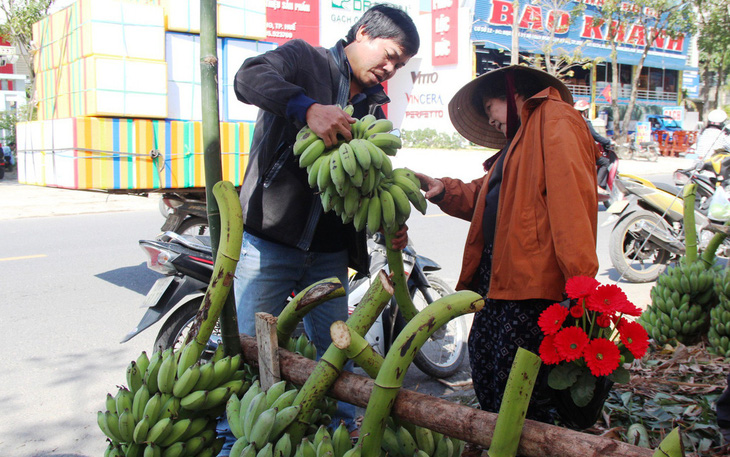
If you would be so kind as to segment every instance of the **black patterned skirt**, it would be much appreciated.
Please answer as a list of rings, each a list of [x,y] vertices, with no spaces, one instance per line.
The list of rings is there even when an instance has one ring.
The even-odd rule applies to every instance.
[[[550,300],[536,299],[514,301],[486,299],[486,306],[475,315],[468,342],[470,360],[474,389],[482,410],[493,412],[498,412],[507,381],[518,346],[537,354],[543,335],[537,323],[540,313],[554,302]],[[526,418],[551,423],[555,420],[555,413],[551,405],[550,391],[547,385],[548,369],[543,365],[540,370]],[[478,282],[477,293],[485,297],[488,292],[492,257],[491,246],[486,246],[483,252],[478,273]]]

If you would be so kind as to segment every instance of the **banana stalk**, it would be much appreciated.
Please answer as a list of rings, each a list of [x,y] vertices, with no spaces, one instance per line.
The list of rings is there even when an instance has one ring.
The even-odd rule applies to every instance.
[[[710,268],[714,265],[716,256],[716,252],[719,247],[727,237],[727,234],[720,232],[715,234],[708,244],[700,257],[706,268]],[[730,226],[730,221],[726,221],[724,226]]]
[[[435,301],[411,320],[399,334],[387,354],[375,382],[365,413],[358,443],[363,448],[362,455],[372,456],[380,454],[381,442],[386,422],[402,384],[406,371],[415,356],[432,333],[454,318],[464,314],[477,312],[484,307],[485,301],[479,294],[471,291],[460,291]]]
[[[195,339],[201,349],[205,348],[217,322],[233,282],[235,270],[239,259],[243,231],[242,212],[237,193],[232,183],[225,181],[219,181],[213,187],[213,193],[221,209],[221,225],[224,234],[221,238],[219,248],[216,256],[215,265],[211,281],[206,291],[203,302],[190,331],[187,340]]]
[[[345,290],[338,278],[332,277],[324,279],[313,284],[304,289],[291,300],[280,314],[277,321],[277,336],[279,346],[286,348],[291,335],[301,320],[311,309],[328,300],[345,295]]]
[[[346,323],[342,321],[337,321],[330,327],[331,336],[333,343],[338,349],[342,350],[349,359],[351,359],[367,373],[372,378],[376,378],[381,366],[383,362],[383,357],[375,351],[365,339],[365,338],[350,329]]]
[[[291,436],[292,442],[300,442],[310,424],[312,415],[317,405],[338,377],[342,368],[347,360],[347,356],[332,343],[321,358],[293,401],[293,405],[300,405],[301,407],[296,419],[286,430]],[[361,301],[357,306],[348,320],[348,326],[355,332],[362,336],[366,334],[393,295],[393,286],[384,271],[380,271]]]
[[[392,241],[395,233],[385,229],[386,241],[386,251],[388,264],[391,274],[394,290],[394,295],[401,313],[406,321],[410,321],[418,312],[411,298],[404,270],[402,251],[392,249]]]
[[[213,258],[218,259],[219,240],[224,227],[217,198],[214,194],[213,186],[222,180],[218,89],[217,22],[217,3],[212,0],[200,1],[200,38],[201,58],[200,62],[201,80],[204,165],[206,188],[206,203]],[[226,299],[221,311],[219,312],[222,338],[225,352],[229,355],[241,353],[238,330],[236,306],[234,296],[230,295]],[[240,250],[240,243],[234,249]]]
[[[695,214],[694,212],[696,196],[696,184],[690,183],[684,187],[683,199],[683,203],[685,239],[685,257],[688,263],[692,263],[696,261],[698,256],[697,249],[697,238],[695,222]]]
[[[678,426],[672,430],[662,441],[654,452],[653,457],[684,457],[684,450],[680,431]]]
[[[522,348],[518,348],[507,382],[494,431],[492,443],[488,451],[488,457],[516,457],[520,437],[522,432],[529,403],[541,363],[540,357]]]

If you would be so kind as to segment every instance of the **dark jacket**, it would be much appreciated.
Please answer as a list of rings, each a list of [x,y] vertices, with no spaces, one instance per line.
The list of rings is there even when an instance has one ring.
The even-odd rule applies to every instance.
[[[350,71],[344,51],[344,41],[329,49],[314,47],[301,40],[292,40],[272,51],[247,59],[237,73],[235,80],[235,93],[240,101],[260,107],[240,196],[245,228],[272,241],[309,251],[319,221],[323,213],[320,197],[308,186],[306,170],[299,168],[297,159],[292,153],[292,147],[297,133],[304,124],[304,120],[293,114],[290,101],[305,96],[323,105],[338,104],[342,106],[348,105],[350,88]],[[367,254],[364,233],[356,234],[351,224],[343,227],[351,265],[359,271],[367,271]],[[369,112],[383,118],[381,105],[390,101],[381,88],[356,105],[355,116],[360,117]]]

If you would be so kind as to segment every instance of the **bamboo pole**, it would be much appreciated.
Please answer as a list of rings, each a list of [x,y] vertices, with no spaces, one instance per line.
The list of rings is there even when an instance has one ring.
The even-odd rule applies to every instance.
[[[497,414],[484,411],[405,389],[401,389],[396,398],[392,410],[395,417],[449,436],[480,445],[488,449],[491,445]],[[526,420],[518,449],[520,456],[533,457],[652,457],[654,452],[650,449],[642,448],[601,436],[592,435],[536,421]],[[373,379],[343,371],[327,393],[332,397],[360,407],[366,407],[370,398],[374,383]],[[281,377],[299,386],[305,384],[317,363],[299,355],[279,348]],[[257,342],[255,338],[242,334],[240,338],[245,363],[256,366],[258,358]]]
[[[217,45],[217,0],[200,0],[200,54],[202,113],[202,125],[204,156],[204,169],[206,188],[206,201],[209,227],[213,257],[216,258],[221,232],[221,226],[220,211],[212,190],[213,186],[222,180],[222,172],[220,142],[219,107],[217,72],[218,68]],[[223,343],[225,351],[229,356],[238,353],[238,329],[235,299],[234,294],[228,294],[220,314],[220,324]],[[240,253],[240,241],[238,248]]]

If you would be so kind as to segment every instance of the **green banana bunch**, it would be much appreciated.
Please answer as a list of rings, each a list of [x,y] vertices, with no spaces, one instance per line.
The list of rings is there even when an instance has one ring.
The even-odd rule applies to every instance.
[[[730,274],[726,269],[717,273],[714,280],[714,291],[720,302],[710,310],[710,318],[708,334],[709,351],[719,356],[730,357],[730,285],[727,284],[730,279]]]
[[[423,457],[459,457],[463,451],[465,443],[457,439],[445,436],[426,428],[412,425],[413,424],[396,426],[390,422],[385,428],[381,442],[381,448],[389,457],[411,457],[417,454]]]

